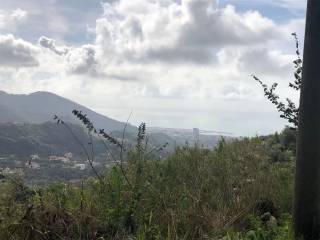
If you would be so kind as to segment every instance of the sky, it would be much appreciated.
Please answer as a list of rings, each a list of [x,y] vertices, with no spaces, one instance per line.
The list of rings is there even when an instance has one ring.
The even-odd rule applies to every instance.
[[[0,89],[9,93],[26,94],[38,91],[49,91],[77,102],[107,116],[124,122],[132,111],[130,123],[135,124],[146,122],[148,126],[182,128],[197,128],[208,130],[231,132],[236,136],[249,136],[267,134],[282,130],[286,123],[263,95],[261,87],[252,79],[251,74],[258,75],[266,84],[279,83],[277,92],[283,99],[289,97],[298,103],[298,94],[288,88],[288,82],[293,79],[293,66],[292,62],[295,58],[295,44],[291,33],[296,31],[303,46],[306,0],[89,0],[0,0]]]

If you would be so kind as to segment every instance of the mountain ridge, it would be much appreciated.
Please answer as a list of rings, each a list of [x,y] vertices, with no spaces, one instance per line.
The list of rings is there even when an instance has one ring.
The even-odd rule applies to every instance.
[[[0,117],[0,122],[12,122],[31,123],[40,124],[51,120],[54,115],[58,115],[62,119],[67,122],[78,124],[79,123],[73,115],[72,110],[76,109],[85,113],[95,125],[98,128],[102,128],[109,132],[123,129],[126,124],[96,112],[87,107],[66,98],[50,92],[44,91],[39,91],[28,94],[13,94],[0,90],[0,108],[1,112]],[[126,130],[130,132],[136,131],[136,127],[129,124]]]

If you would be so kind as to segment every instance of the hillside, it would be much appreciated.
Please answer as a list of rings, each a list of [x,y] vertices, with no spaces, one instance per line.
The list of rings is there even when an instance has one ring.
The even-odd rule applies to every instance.
[[[88,164],[86,155],[82,147],[80,146],[79,141],[86,147],[86,151],[91,153],[91,146],[93,146],[94,156],[93,160],[96,169],[103,172],[108,166],[112,165],[114,160],[119,160],[120,154],[120,149],[116,146],[106,140],[102,144],[102,139],[94,136],[92,141],[93,145],[89,144],[90,140],[87,133],[83,127],[75,124],[68,123],[68,128],[61,124],[57,124],[53,122],[47,122],[40,124],[16,123],[0,123],[0,172],[14,173],[23,174],[26,182],[34,184],[46,183],[54,181],[64,181],[75,180],[92,176],[93,172]],[[152,155],[158,159],[168,155],[169,151],[173,151],[173,140],[165,135],[158,137],[162,134],[151,134],[149,137],[148,148]],[[126,149],[134,149],[137,137],[134,133],[127,133],[124,140]],[[110,134],[120,141],[122,137],[122,131],[115,131]],[[170,146],[160,151],[156,150],[165,144],[167,141]]]
[[[0,109],[1,113],[0,118],[0,122],[38,123],[44,123],[51,120],[54,114],[68,122],[74,123],[78,123],[72,114],[72,110],[76,109],[85,112],[90,118],[97,128],[103,128],[109,132],[117,130],[122,130],[124,126],[124,123],[107,117],[93,111],[86,107],[67,99],[49,92],[36,92],[28,95],[22,94],[9,94],[0,90]],[[126,130],[132,132],[136,130],[136,127],[129,125]]]
[[[38,154],[47,157],[51,155],[62,155],[67,152],[71,152],[79,156],[83,154],[80,147],[69,132],[62,126],[51,122],[40,124],[24,124],[2,123],[0,125],[0,156],[15,155],[20,158],[26,158],[33,154]],[[69,124],[75,135],[84,143],[89,140],[82,127],[73,124]],[[102,147],[96,139],[95,144],[98,153],[104,152],[103,151]]]
[[[0,157],[14,155],[18,158],[28,159],[30,155],[37,154],[47,158],[52,155],[63,155],[68,152],[70,152],[81,158],[85,158],[83,151],[70,132],[63,125],[59,125],[53,122],[48,122],[41,124],[30,124],[4,123],[0,123]],[[173,151],[174,140],[166,135],[158,133],[160,134],[150,134],[149,139],[149,147],[154,148],[163,146],[166,142],[170,143],[167,150]],[[89,139],[87,133],[80,125],[67,123],[74,135],[85,145],[88,145]],[[94,136],[93,141],[96,157],[101,154],[105,154],[106,150],[100,139]],[[126,133],[125,138],[125,145],[133,148],[136,143],[136,135],[132,133]],[[122,139],[122,131],[114,131],[110,134],[115,138]],[[115,146],[106,142],[115,154],[119,151]]]

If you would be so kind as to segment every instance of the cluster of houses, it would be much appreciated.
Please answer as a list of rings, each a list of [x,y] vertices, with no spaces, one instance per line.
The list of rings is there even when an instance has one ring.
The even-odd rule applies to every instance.
[[[15,174],[19,174],[23,173],[24,169],[32,169],[36,170],[44,168],[54,168],[52,167],[70,168],[80,170],[80,171],[85,170],[89,167],[87,162],[83,160],[77,160],[71,152],[68,152],[61,156],[53,155],[44,158],[36,154],[30,155],[30,157],[24,161],[20,159],[19,160],[14,156],[0,157],[0,172],[8,174],[12,173]],[[95,167],[101,164],[98,162],[93,162]]]

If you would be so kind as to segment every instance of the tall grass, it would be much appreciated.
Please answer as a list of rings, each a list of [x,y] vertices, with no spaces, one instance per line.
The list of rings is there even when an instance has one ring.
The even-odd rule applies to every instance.
[[[278,219],[278,227],[272,232],[284,232],[283,228],[289,228],[285,217],[281,224],[282,214],[291,213],[294,165],[290,153],[281,161],[274,161],[273,150],[274,145],[267,139],[256,137],[232,141],[228,143],[222,139],[215,150],[206,150],[195,147],[179,147],[171,156],[164,160],[154,160],[152,155],[143,154],[142,139],[135,149],[128,152],[127,161],[108,170],[97,178],[86,179],[80,187],[74,187],[64,183],[55,184],[46,188],[31,190],[18,179],[7,178],[0,186],[0,239],[140,239],[223,239],[257,239],[270,239],[267,234],[265,238],[250,238],[246,235],[250,230],[254,232],[260,229],[249,220],[252,215],[261,223],[260,216],[268,210]],[[264,203],[269,203],[270,209],[262,207]],[[243,234],[231,233],[243,230]]]

